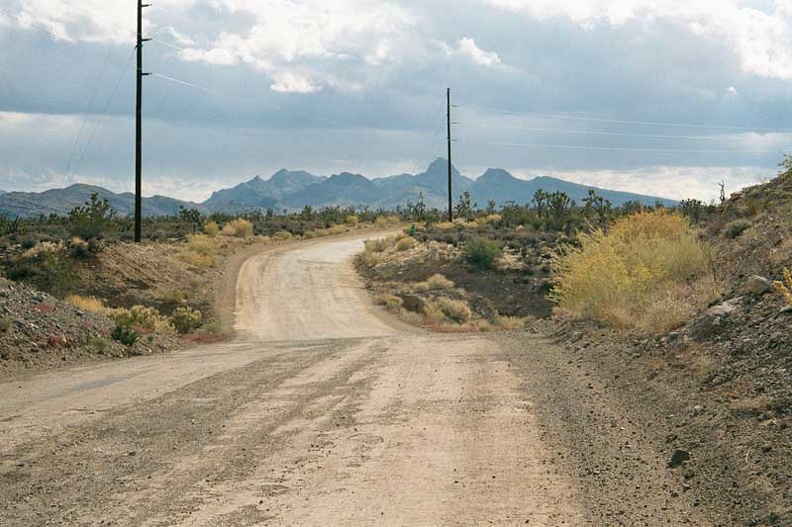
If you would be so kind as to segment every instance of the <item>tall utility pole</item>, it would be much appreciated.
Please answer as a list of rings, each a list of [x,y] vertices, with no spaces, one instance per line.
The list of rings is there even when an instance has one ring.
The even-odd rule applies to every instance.
[[[142,0],[138,0],[137,5],[137,45],[136,104],[136,139],[135,162],[135,184],[134,239],[136,243],[141,241],[142,190],[141,168],[142,156],[142,77],[149,74],[143,72],[143,42],[150,40],[142,38],[142,22],[143,18],[142,13],[144,7],[148,7],[151,4],[143,4]]]
[[[453,222],[452,195],[452,171],[451,144],[452,140],[451,135],[451,111],[450,92],[450,88],[447,88],[447,145],[448,177],[448,221]]]

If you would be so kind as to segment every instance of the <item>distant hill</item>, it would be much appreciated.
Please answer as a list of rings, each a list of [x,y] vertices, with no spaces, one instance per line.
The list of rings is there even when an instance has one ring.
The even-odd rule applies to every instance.
[[[281,200],[306,188],[322,182],[327,178],[313,175],[303,171],[290,171],[282,168],[267,180],[263,180],[260,176],[231,188],[214,192],[210,198],[202,204],[211,211],[222,211],[232,213],[271,208],[279,211],[282,207]]]
[[[186,202],[162,196],[143,198],[143,214],[149,216],[177,214],[180,207],[195,208],[204,213],[217,212],[237,213],[268,209],[297,211],[308,205],[315,207],[332,206],[366,206],[391,210],[399,206],[404,207],[408,201],[416,203],[422,195],[427,207],[444,209],[447,204],[447,161],[439,157],[423,172],[416,175],[402,174],[370,180],[362,175],[345,172],[328,177],[313,175],[304,171],[279,170],[266,180],[259,176],[230,188],[214,192],[210,198],[201,204]],[[674,200],[598,188],[573,183],[550,177],[538,177],[528,180],[519,179],[501,168],[490,168],[476,180],[464,176],[452,167],[452,181],[454,202],[464,191],[469,191],[473,200],[482,208],[492,199],[500,206],[508,202],[523,204],[530,203],[536,191],[541,189],[547,192],[563,191],[579,204],[586,196],[590,187],[617,206],[629,201],[635,201],[650,205],[659,202],[667,206],[677,205]],[[56,189],[38,193],[13,192],[0,195],[0,215],[27,217],[54,214],[65,215],[75,207],[83,204],[93,191],[108,199],[112,207],[121,217],[133,214],[134,198],[132,193],[116,194],[100,187],[77,184],[64,189]]]
[[[385,192],[370,180],[359,174],[354,174],[343,172],[314,185],[305,188],[285,198],[283,203],[289,208],[298,209],[306,205],[319,206],[329,206],[333,205],[346,206],[371,205],[379,201],[385,196]]]
[[[580,204],[588,194],[588,190],[593,188],[598,195],[610,201],[616,206],[631,201],[652,205],[658,202],[670,207],[676,206],[677,202],[673,200],[619,191],[615,191],[573,183],[556,178],[543,176],[528,180],[523,180],[516,178],[503,169],[488,169],[469,189],[472,199],[483,207],[490,199],[501,205],[509,201],[522,204],[531,202],[536,190],[542,190],[549,193],[560,191],[565,193],[573,200]]]
[[[92,193],[97,193],[101,199],[107,198],[112,209],[116,211],[118,216],[130,216],[134,214],[134,194],[130,193],[117,194],[100,187],[82,184],[75,184],[63,189],[53,189],[39,193],[11,192],[0,195],[0,215],[11,217],[34,217],[42,214],[46,216],[51,214],[64,215],[76,207],[84,204],[89,198]],[[153,216],[174,215],[178,213],[180,207],[206,209],[200,205],[162,196],[156,196],[142,199],[142,211],[145,216]]]

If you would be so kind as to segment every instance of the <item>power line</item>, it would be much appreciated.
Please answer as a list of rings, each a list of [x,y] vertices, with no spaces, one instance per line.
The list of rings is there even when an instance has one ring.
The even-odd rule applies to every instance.
[[[508,126],[498,125],[497,129],[510,129],[541,132],[565,134],[597,135],[608,136],[617,136],[636,137],[657,138],[680,139],[691,140],[712,140],[723,139],[724,135],[684,135],[662,134],[639,133],[623,132],[582,130],[533,127],[515,126]],[[491,133],[492,127],[484,125]]]
[[[693,123],[630,120],[587,117],[527,111],[525,112],[506,111],[487,108],[470,108],[476,111],[483,112],[483,111],[505,115],[520,116],[533,116],[537,117],[594,122],[650,126],[661,126],[687,128],[697,128],[715,130],[735,130],[752,131],[756,132],[756,128],[719,125],[709,125]],[[788,132],[788,129],[774,130],[779,131]]]
[[[122,83],[136,50],[137,49],[133,48],[122,70],[121,74],[102,111],[100,117],[92,131],[87,143],[78,160],[74,168],[74,173],[77,173],[82,163],[85,156],[90,148],[97,131],[101,126],[107,114],[109,107]]]
[[[490,142],[486,144],[501,146],[509,146],[539,148],[575,149],[588,150],[632,151],[647,151],[668,152],[691,153],[752,153],[756,154],[777,153],[777,150],[743,149],[679,149],[665,148],[643,147],[615,147],[609,146],[575,145],[552,144],[530,143],[497,142]]]
[[[70,153],[65,171],[65,175],[68,177],[72,162],[85,126],[93,106],[94,101],[102,82],[109,60],[113,47],[114,46],[110,45],[106,54],[99,77],[98,78],[83,117],[81,125]]]
[[[151,76],[159,78],[182,85],[195,88],[205,92],[215,94],[221,93],[215,90],[198,85],[197,84],[185,81],[169,76],[158,73],[150,73]]]

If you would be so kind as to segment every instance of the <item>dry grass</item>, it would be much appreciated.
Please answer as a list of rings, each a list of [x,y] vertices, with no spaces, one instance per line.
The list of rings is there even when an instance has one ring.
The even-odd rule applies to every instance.
[[[662,211],[637,213],[617,221],[607,234],[600,230],[579,237],[581,248],[568,248],[555,257],[556,284],[550,296],[562,308],[579,318],[592,318],[619,327],[639,328],[651,334],[659,334],[679,326],[697,309],[706,305],[719,296],[710,265],[712,257],[710,249],[699,241],[685,219],[676,214]]]
[[[468,321],[472,318],[472,313],[466,302],[445,297],[439,297],[431,303],[446,317],[454,322],[461,323]]]
[[[204,225],[203,229],[205,234],[212,237],[217,235],[220,231],[218,224],[214,221],[210,221]]]
[[[524,328],[525,323],[525,319],[521,317],[505,316],[499,316],[496,321],[496,325],[500,328],[506,330],[520,330]]]
[[[85,297],[78,295],[70,295],[65,298],[65,301],[84,312],[108,316],[112,316],[113,309],[106,306],[102,300],[92,296]]]
[[[249,237],[253,235],[253,224],[247,220],[241,218],[237,218],[228,222],[223,228],[220,234],[227,236],[231,236],[243,238]]]
[[[208,267],[213,267],[217,264],[216,259],[218,248],[217,243],[214,238],[204,234],[196,234],[188,236],[186,247],[180,252],[180,258],[187,263],[197,268]]]
[[[410,249],[415,246],[415,240],[410,237],[403,237],[396,242],[396,251],[405,251]]]
[[[448,290],[453,289],[455,285],[454,282],[447,278],[443,275],[438,273],[430,277],[425,281],[416,283],[412,285],[412,290],[416,292],[421,292],[441,290]]]

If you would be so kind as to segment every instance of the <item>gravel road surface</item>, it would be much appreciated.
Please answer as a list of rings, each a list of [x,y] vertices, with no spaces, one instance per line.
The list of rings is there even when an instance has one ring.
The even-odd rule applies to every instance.
[[[0,525],[197,525],[712,525],[689,500],[670,498],[667,487],[675,483],[662,455],[642,446],[643,436],[616,402],[591,396],[600,383],[568,360],[564,351],[533,335],[432,334],[398,324],[371,304],[351,267],[351,257],[362,248],[363,238],[321,240],[256,254],[241,266],[236,291],[235,327],[238,337],[235,342],[63,370],[0,384]]]

